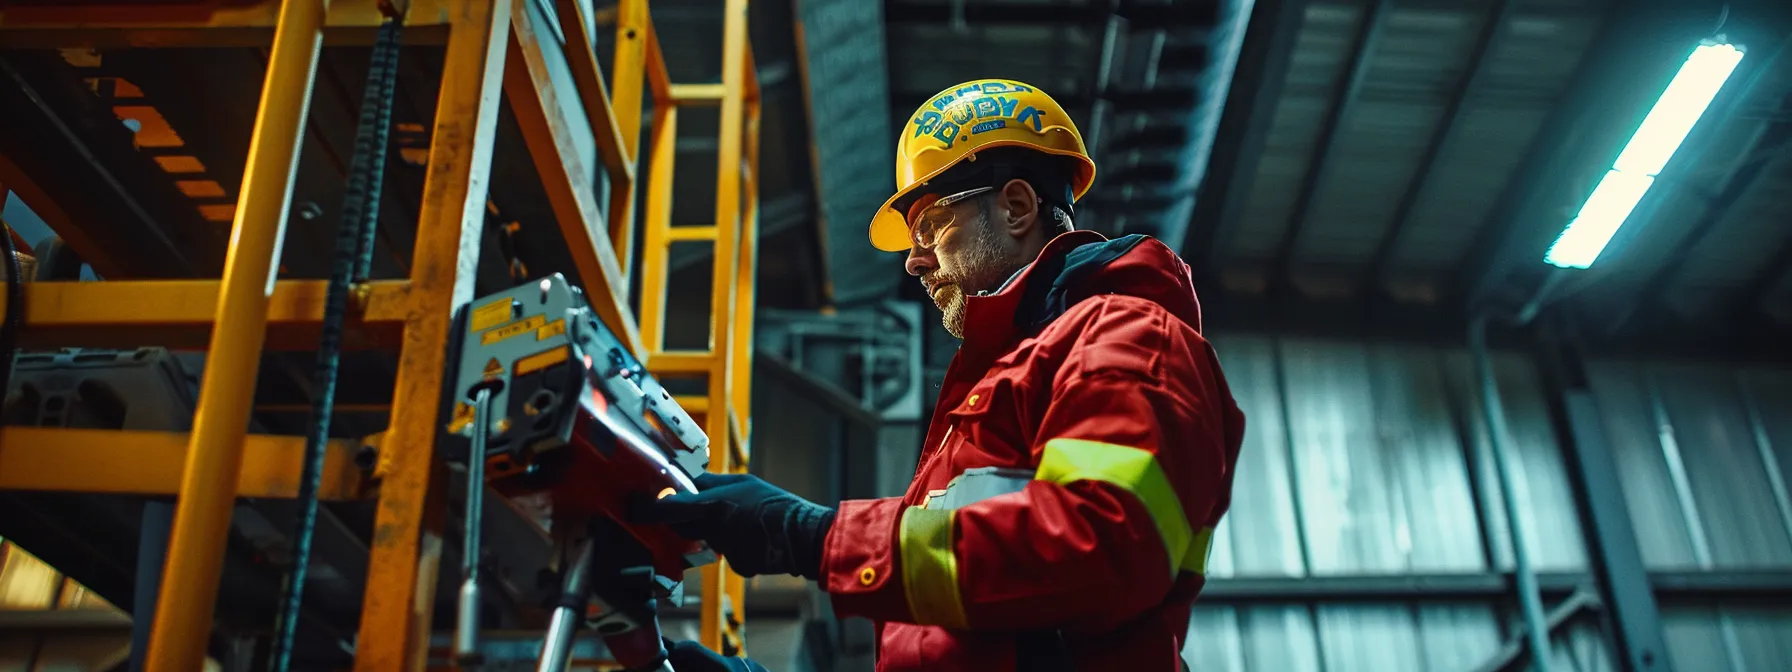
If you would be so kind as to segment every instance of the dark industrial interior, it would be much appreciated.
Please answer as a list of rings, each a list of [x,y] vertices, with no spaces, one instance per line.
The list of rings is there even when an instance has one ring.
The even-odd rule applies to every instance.
[[[708,459],[825,506],[910,491],[959,342],[902,255],[868,245],[865,226],[897,184],[895,143],[919,105],[968,80],[1025,81],[1064,106],[1099,170],[1074,227],[1158,239],[1190,266],[1203,324],[1246,423],[1227,514],[1218,527],[1179,657],[1196,672],[1792,670],[1792,53],[1792,2],[1764,0],[336,0],[322,21],[289,173],[261,173],[259,193],[279,219],[265,291],[242,358],[218,363],[240,248],[272,93],[281,46],[273,26],[304,0],[0,0],[0,213],[28,268],[6,296],[8,376],[0,470],[0,671],[175,670],[146,662],[152,612],[168,622],[177,503],[190,495],[208,386],[246,369],[235,393],[248,423],[233,434],[242,483],[221,495],[214,606],[192,637],[210,670],[266,670],[288,619],[294,670],[536,669],[572,546],[527,495],[469,487],[461,431],[450,427],[459,340],[455,311],[560,273],[708,436]],[[656,620],[669,639],[719,642],[773,670],[877,670],[878,626],[836,615],[824,585],[785,574],[743,578],[717,598],[710,565],[685,572],[682,603],[662,602]],[[305,502],[298,463],[321,402],[330,408],[328,463],[296,619],[283,616]],[[467,519],[483,520],[482,666],[455,659]],[[1733,53],[1679,138],[1637,133],[1698,83],[1680,84],[1701,57]],[[374,177],[363,181],[368,82],[384,57],[397,63]],[[351,292],[329,395],[319,396],[326,284]],[[369,271],[341,285],[338,225],[361,215],[373,233]],[[1616,176],[1641,141],[1665,142],[1664,163],[1626,201]],[[565,669],[622,669],[587,629]],[[1589,253],[1563,231],[1620,210]],[[392,6],[408,7],[401,44],[374,46]],[[458,46],[481,25],[507,40],[485,50]],[[397,505],[399,473],[417,474],[417,501]],[[657,58],[671,88],[653,90]]]

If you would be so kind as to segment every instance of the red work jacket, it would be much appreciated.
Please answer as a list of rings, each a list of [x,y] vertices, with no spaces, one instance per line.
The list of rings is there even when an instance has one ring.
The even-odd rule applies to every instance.
[[[1078,230],[1055,237],[1035,261],[996,293],[967,298],[965,339],[945,377],[915,478],[904,497],[843,502],[825,544],[822,581],[838,616],[863,616],[878,623],[878,670],[977,671],[1042,669],[1029,653],[1082,670],[1178,670],[1192,603],[1201,589],[1213,529],[1227,509],[1244,420],[1229,391],[1212,348],[1200,333],[1200,312],[1187,265],[1156,239],[1133,235],[1112,240]]]

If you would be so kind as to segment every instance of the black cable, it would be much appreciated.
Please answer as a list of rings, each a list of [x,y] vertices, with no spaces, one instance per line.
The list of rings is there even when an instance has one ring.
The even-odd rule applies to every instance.
[[[6,266],[6,305],[3,324],[0,324],[0,403],[9,392],[17,345],[17,335],[22,329],[23,305],[23,293],[22,289],[23,275],[18,251],[12,239],[12,229],[0,220],[0,245],[4,250]],[[4,196],[0,194],[0,203],[4,202]]]
[[[384,173],[402,24],[392,18],[381,26],[373,51],[345,193],[314,376],[315,395],[298,496],[299,509],[293,535],[293,557],[276,623],[274,650],[268,665],[274,672],[285,672],[289,668],[319,507],[318,498],[339,366],[342,328],[349,305],[351,283],[366,276],[370,267]]]

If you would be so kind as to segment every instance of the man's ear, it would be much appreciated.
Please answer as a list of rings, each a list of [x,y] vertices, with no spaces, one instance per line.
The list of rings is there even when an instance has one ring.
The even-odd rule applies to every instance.
[[[1005,217],[1000,223],[1008,234],[1017,239],[1024,239],[1039,225],[1040,205],[1036,192],[1029,183],[1021,179],[1013,179],[1004,185],[999,193],[998,198],[1006,213]]]

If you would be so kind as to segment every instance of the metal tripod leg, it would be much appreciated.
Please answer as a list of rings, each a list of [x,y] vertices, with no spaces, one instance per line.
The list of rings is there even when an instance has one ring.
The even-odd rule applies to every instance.
[[[490,417],[491,389],[482,387],[476,392],[472,433],[467,461],[463,554],[463,581],[459,595],[457,628],[455,642],[455,657],[463,666],[480,664],[482,658],[478,644],[480,625],[481,598],[478,581],[485,482],[484,470]]]
[[[589,596],[591,568],[594,562],[595,541],[589,537],[579,542],[571,564],[566,568],[561,599],[553,613],[543,645],[543,650],[537,672],[564,672],[570,663],[576,632]]]

